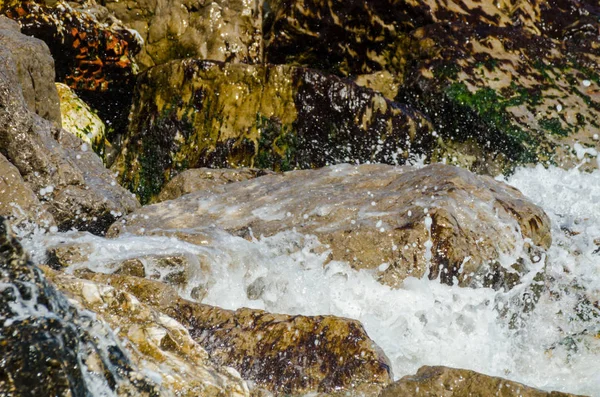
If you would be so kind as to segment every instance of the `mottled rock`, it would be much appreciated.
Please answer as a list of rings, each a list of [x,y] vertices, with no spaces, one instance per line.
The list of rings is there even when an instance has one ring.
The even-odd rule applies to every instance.
[[[51,214],[48,212],[47,207],[41,204],[33,191],[27,185],[23,180],[18,170],[0,153],[0,215],[10,220],[13,225],[21,226],[25,223],[35,223],[45,227],[49,227],[54,226],[55,222]]]
[[[294,228],[299,232],[316,235],[322,243],[330,246],[333,259],[346,261],[356,268],[376,269],[379,280],[391,285],[397,285],[407,276],[437,278],[446,284],[485,285],[511,288],[527,270],[540,266],[530,263],[529,254],[533,257],[551,244],[550,222],[543,210],[526,200],[520,192],[510,186],[456,167],[437,164],[420,169],[382,165],[339,165],[315,170],[293,171],[278,175],[269,175],[243,182],[228,185],[225,192],[198,191],[174,200],[142,208],[111,227],[110,236],[122,233],[169,235],[176,229],[178,238],[198,243],[198,237],[218,232],[219,228],[241,236],[259,235],[269,236]]]
[[[261,310],[243,309],[232,311],[182,300],[173,289],[161,283],[132,277],[99,275],[89,275],[90,279],[127,291],[146,304],[182,323],[198,343],[207,350],[212,360],[222,365],[232,366],[246,379],[278,395],[301,394],[312,392],[350,391],[361,387],[365,390],[376,390],[390,384],[391,376],[387,358],[368,336],[358,321],[330,316],[293,316],[267,313]]]
[[[269,2],[270,12],[265,18],[265,54],[267,62],[294,64],[320,69],[343,75],[367,74],[387,70],[402,75],[408,61],[405,45],[411,30],[436,22],[469,23],[479,23],[489,26],[506,26],[519,25],[535,32],[539,30],[535,23],[540,21],[540,5],[543,1],[508,0],[494,1],[460,0],[445,1],[439,0],[378,0],[365,2],[360,0],[285,0]]]
[[[471,370],[450,368],[439,366],[423,366],[418,370],[417,374],[406,376],[384,389],[380,397],[431,397],[435,396],[454,397],[485,396],[491,395],[505,397],[578,397],[572,394],[553,391],[547,392],[524,385],[520,383],[497,377],[488,376]]]
[[[595,70],[600,54],[571,46],[566,42],[532,34],[520,28],[505,28],[443,24],[436,24],[415,30],[411,35],[418,61],[411,64],[397,98],[426,113],[444,142],[433,156],[433,160],[444,159],[492,175],[521,163],[553,163],[563,167],[570,167],[584,161],[587,155],[597,155],[599,128],[597,121],[600,110],[599,74]]]
[[[136,199],[118,185],[109,171],[104,168],[100,159],[80,139],[62,130],[29,110],[23,97],[13,56],[2,47],[0,58],[0,134],[0,151],[19,171],[24,180],[43,203],[47,201],[49,210],[61,230],[75,227],[100,233],[119,216],[130,211],[138,206]]]
[[[253,167],[280,170],[317,167],[340,162],[367,162],[404,163],[409,157],[428,152],[435,141],[428,122],[420,114],[400,104],[387,100],[380,94],[345,80],[316,71],[286,66],[227,64],[189,59],[155,67],[141,75],[137,88],[129,131],[121,152],[112,169],[120,173],[121,182],[146,202],[159,193],[164,183],[183,169],[203,167],[218,168]]]
[[[0,364],[0,395],[69,396],[99,394],[153,396],[164,395],[160,387],[148,379],[136,367],[113,334],[111,330],[88,313],[81,312],[48,282],[41,271],[28,260],[20,244],[10,234],[8,224],[0,217],[0,280],[3,285],[0,302],[0,353],[2,357]]]
[[[192,169],[184,171],[176,176],[166,184],[157,197],[155,202],[160,202],[174,199],[186,194],[200,190],[219,191],[226,191],[225,185],[236,182],[240,182],[271,173],[265,170],[245,168],[237,169],[218,169],[200,168],[198,169]]]
[[[54,86],[54,61],[43,41],[21,34],[19,25],[5,17],[0,15],[0,54],[9,54],[13,60],[24,99],[29,109],[44,118],[55,123],[60,127],[61,117],[57,92]]]
[[[165,63],[171,60],[191,57],[236,63],[240,62],[253,64],[262,62],[262,2],[255,0],[221,0],[199,1],[175,0],[153,0],[131,1],[108,0],[102,2],[108,10],[130,27],[137,30],[146,43],[136,58],[143,69]]]
[[[236,372],[230,368],[216,366],[209,359],[209,355],[190,335],[184,326],[172,318],[144,303],[131,294],[104,284],[75,278],[51,272],[50,278],[62,292],[79,303],[85,309],[92,311],[101,319],[118,331],[118,336],[128,341],[127,349],[135,364],[146,371],[150,371],[160,378],[162,387],[172,395],[181,396],[248,396],[249,392],[245,383]]]

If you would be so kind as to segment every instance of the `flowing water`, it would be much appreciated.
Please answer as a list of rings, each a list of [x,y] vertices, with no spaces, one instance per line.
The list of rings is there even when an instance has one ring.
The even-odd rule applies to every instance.
[[[65,241],[89,242],[94,250],[85,266],[108,274],[116,261],[147,255],[187,255],[193,265],[189,283],[180,289],[182,296],[190,298],[195,287],[202,286],[205,296],[202,302],[230,309],[248,307],[283,313],[308,315],[329,314],[361,320],[369,334],[384,351],[391,361],[395,378],[414,373],[421,365],[442,365],[472,369],[486,374],[501,376],[543,389],[600,396],[600,251],[600,170],[591,173],[539,167],[531,169],[520,169],[505,181],[518,188],[532,201],[543,207],[552,220],[553,245],[545,258],[547,277],[541,281],[531,278],[511,292],[453,287],[422,279],[408,278],[400,289],[392,289],[376,282],[368,271],[356,271],[344,262],[329,262],[326,267],[327,251],[315,238],[291,231],[249,241],[223,232],[213,247],[197,246],[171,238],[126,236],[111,240],[80,233],[35,234],[24,242],[36,260],[43,259],[45,248]],[[544,288],[535,306],[524,304],[520,296],[535,286]],[[164,270],[147,259],[145,270],[162,278]]]

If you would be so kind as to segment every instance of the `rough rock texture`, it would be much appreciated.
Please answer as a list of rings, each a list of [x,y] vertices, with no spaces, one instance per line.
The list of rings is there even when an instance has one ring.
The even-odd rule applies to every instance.
[[[60,108],[62,119],[62,128],[67,131],[73,134],[82,140],[103,159],[106,152],[107,142],[105,136],[105,126],[103,122],[91,108],[75,94],[73,90],[66,85],[61,83],[56,83],[56,86],[60,101]]]
[[[449,284],[502,286],[510,288],[531,265],[527,252],[533,256],[551,245],[550,222],[542,209],[527,201],[519,191],[488,177],[481,177],[460,168],[438,164],[419,169],[381,165],[340,165],[314,170],[294,171],[278,175],[268,175],[244,182],[229,184],[224,192],[198,191],[175,200],[145,207],[112,226],[109,235],[126,232],[151,235],[170,235],[176,229],[178,238],[197,243],[216,231],[210,224],[237,235],[247,236],[250,227],[253,234],[269,236],[293,228],[300,232],[317,235],[322,243],[330,245],[333,259],[347,261],[357,268],[378,269],[378,277],[387,284],[396,285],[408,276],[421,277],[425,274]]]
[[[10,220],[12,224],[20,226],[26,223],[36,223],[45,227],[52,227],[55,223],[53,217],[48,211],[46,206],[41,204],[33,191],[27,185],[23,180],[18,170],[0,153],[0,215]]]
[[[226,190],[225,185],[236,182],[240,182],[271,173],[268,171],[248,168],[234,169],[218,169],[200,168],[198,169],[192,169],[184,171],[176,176],[166,184],[157,197],[155,202],[160,202],[175,199],[186,194],[201,190],[203,191],[222,192]]]
[[[224,0],[200,1],[178,0],[153,0],[131,1],[109,0],[102,2],[108,10],[130,27],[137,30],[146,43],[136,58],[142,69],[166,63],[171,60],[191,57],[236,63],[240,62],[253,64],[262,62],[262,2],[257,0]]]
[[[240,372],[243,378],[255,382],[256,386],[264,388],[278,395],[301,394],[320,391],[325,392],[340,390],[350,391],[354,388],[369,390],[381,388],[390,383],[391,375],[387,358],[367,335],[360,323],[354,320],[327,316],[292,316],[266,313],[260,310],[240,309],[235,312],[180,299],[174,290],[161,283],[134,277],[98,275],[88,274],[91,280],[109,284],[116,288],[125,290],[144,303],[182,323],[189,331],[191,336],[209,353],[212,360],[222,365],[232,366]]]
[[[0,15],[0,54],[11,54],[25,101],[29,109],[44,118],[61,126],[61,116],[57,91],[54,85],[54,61],[46,45],[40,40],[21,34],[19,25],[5,17]]]
[[[160,377],[162,387],[175,396],[248,396],[249,392],[245,383],[232,368],[217,367],[209,359],[208,353],[192,338],[186,328],[174,319],[141,302],[131,294],[107,285],[87,280],[78,279],[46,270],[52,282],[69,297],[74,299],[86,309],[92,311],[101,319],[118,331],[118,336],[128,341],[127,349],[130,353],[134,362],[146,371],[152,371]]]
[[[118,186],[110,172],[103,167],[101,160],[76,137],[56,127],[29,110],[22,95],[15,62],[11,53],[0,47],[0,151],[19,171],[24,180],[42,202],[48,202],[49,208],[60,229],[67,229],[73,226],[96,233],[102,233],[119,215],[127,213],[138,206],[136,199],[128,192]],[[41,47],[31,47],[32,52]]]
[[[470,370],[450,368],[439,366],[423,366],[418,370],[417,374],[406,376],[390,385],[381,393],[379,397],[403,397],[407,396],[416,397],[459,397],[482,396],[517,397],[578,397],[572,394],[553,391],[547,392],[505,379],[481,374]]]
[[[150,396],[164,395],[159,386],[155,385],[137,370],[110,330],[88,313],[80,312],[59,292],[47,282],[41,271],[28,260],[20,244],[9,234],[9,224],[0,217],[0,281],[3,287],[0,293],[0,356],[0,394],[14,396],[68,396],[91,395],[95,393],[114,393],[121,396],[129,395]]]
[[[429,123],[418,113],[405,106],[387,100],[380,94],[347,81],[312,70],[282,66],[257,66],[193,60],[183,60],[152,68],[139,78],[129,132],[113,170],[119,172],[122,183],[146,202],[159,193],[162,185],[178,172],[188,168],[209,167],[214,168],[253,167],[280,170],[317,167],[340,162],[371,162],[404,163],[409,156],[427,152],[435,139],[430,133]]]

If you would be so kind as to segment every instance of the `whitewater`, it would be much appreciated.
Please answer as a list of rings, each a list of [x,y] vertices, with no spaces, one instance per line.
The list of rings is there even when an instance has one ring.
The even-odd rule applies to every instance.
[[[223,232],[212,246],[195,245],[172,238],[124,235],[113,240],[78,232],[22,234],[24,245],[36,262],[44,261],[47,248],[66,242],[88,243],[94,249],[87,262],[73,265],[65,271],[72,273],[80,267],[111,274],[115,262],[152,255],[185,255],[193,265],[188,271],[188,282],[178,290],[184,298],[191,299],[199,287],[203,292],[202,303],[233,309],[247,307],[288,314],[333,315],[360,320],[370,337],[381,347],[391,362],[395,380],[413,373],[422,365],[442,365],[468,369],[521,382],[541,389],[600,396],[600,200],[600,171],[588,172],[539,167],[520,168],[511,176],[497,178],[519,189],[524,195],[544,209],[552,221],[553,246],[545,253],[546,278],[541,281],[530,278],[509,292],[444,285],[435,280],[408,278],[398,290],[379,284],[368,270],[355,271],[345,262],[328,261],[328,250],[313,236],[302,235],[292,230],[268,237],[255,236],[250,241]],[[532,309],[524,310],[523,293],[541,283],[545,287]],[[167,275],[150,260],[142,260],[148,273],[162,279]]]

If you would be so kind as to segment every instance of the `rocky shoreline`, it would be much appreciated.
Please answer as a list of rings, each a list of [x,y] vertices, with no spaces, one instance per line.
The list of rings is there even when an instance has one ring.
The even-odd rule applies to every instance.
[[[256,309],[228,310],[202,303],[214,279],[212,256],[233,236],[251,241],[293,231],[320,242],[310,254],[321,257],[324,268],[344,263],[393,289],[412,277],[450,286],[513,291],[512,307],[498,307],[498,315],[514,319],[532,309],[551,280],[546,271],[546,257],[552,245],[551,218],[516,189],[490,177],[526,164],[594,169],[598,147],[600,100],[597,44],[600,9],[587,1],[313,1],[206,1],[165,0],[82,2],[0,0],[0,111],[0,319],[0,395],[237,396],[299,395],[410,396],[575,396],[559,392],[547,392],[505,379],[456,368],[423,365],[416,374],[395,380],[390,361],[358,320],[329,315],[313,316],[278,314]],[[195,253],[174,250],[166,254],[135,252],[99,271],[89,259],[103,255],[101,249],[83,239],[60,237],[66,232],[112,240],[135,236],[170,240],[196,247]],[[43,262],[31,262],[14,233],[26,238],[32,233],[54,236]],[[250,300],[269,295],[268,279],[258,276],[245,291]],[[600,314],[597,300],[589,306]]]

